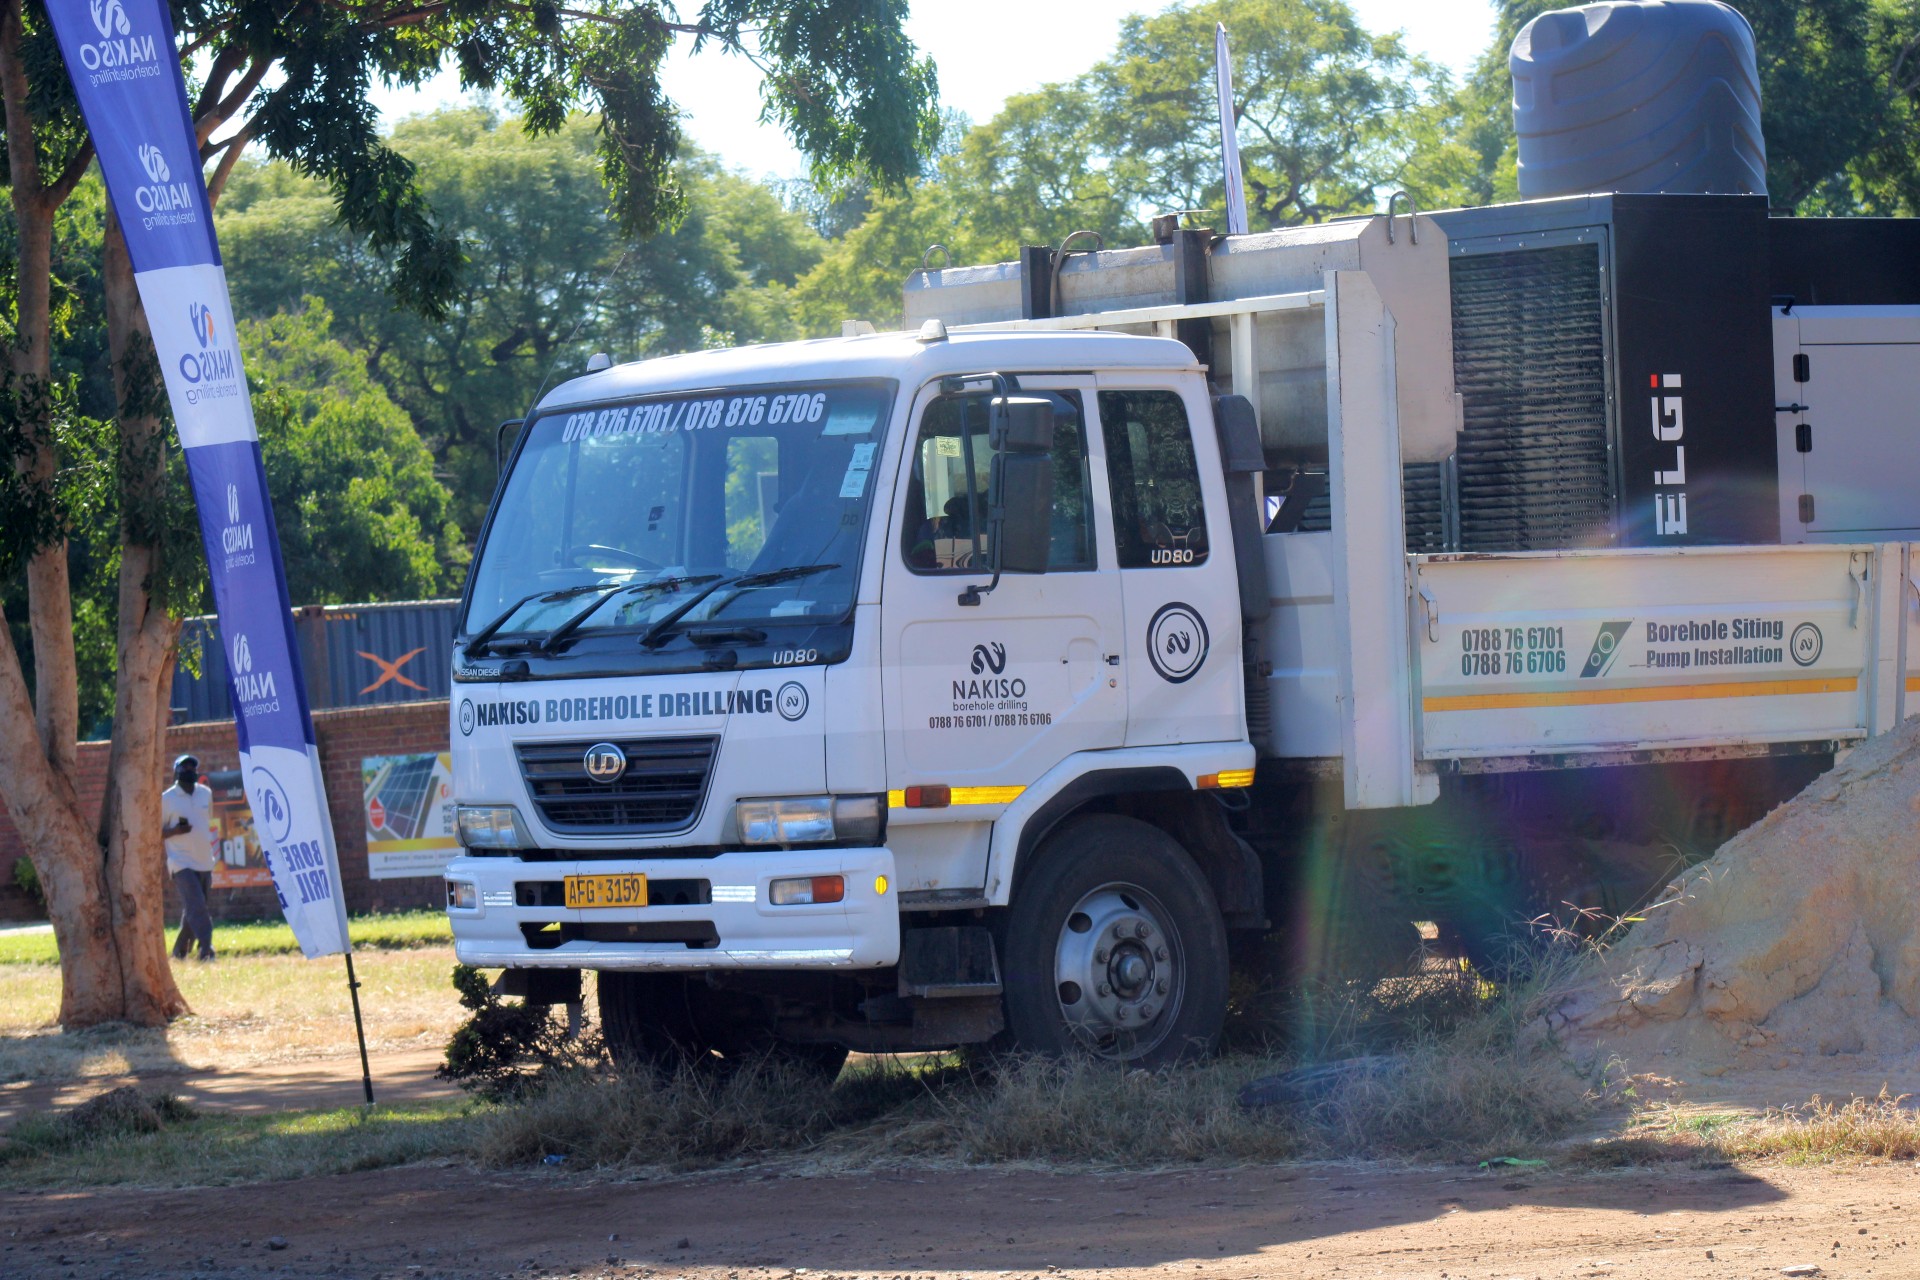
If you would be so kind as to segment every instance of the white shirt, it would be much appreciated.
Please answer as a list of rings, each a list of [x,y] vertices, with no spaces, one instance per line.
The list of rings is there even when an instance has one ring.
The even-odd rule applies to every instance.
[[[162,828],[173,825],[177,819],[185,819],[191,828],[183,833],[165,837],[169,873],[185,870],[210,872],[215,868],[210,823],[210,790],[204,785],[197,785],[191,795],[184,793],[177,782],[162,794]]]

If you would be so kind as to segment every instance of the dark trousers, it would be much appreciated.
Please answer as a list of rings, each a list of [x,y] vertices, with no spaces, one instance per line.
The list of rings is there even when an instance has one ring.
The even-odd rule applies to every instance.
[[[171,951],[175,959],[184,959],[190,942],[198,939],[198,954],[201,959],[213,958],[212,927],[207,902],[212,880],[212,873],[181,869],[172,874],[182,905],[182,924]]]

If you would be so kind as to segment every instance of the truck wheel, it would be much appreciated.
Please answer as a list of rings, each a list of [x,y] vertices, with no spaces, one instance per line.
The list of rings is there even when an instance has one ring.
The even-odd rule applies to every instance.
[[[624,1071],[644,1070],[671,1073],[683,1066],[703,1064],[712,1054],[712,1043],[700,1033],[691,1008],[689,984],[683,975],[602,970],[597,975],[598,1001],[602,1033],[615,1066]]]
[[[1165,833],[1136,819],[1102,815],[1086,818],[1047,840],[1017,891],[1005,926],[1005,999],[1009,1032],[1016,1047],[1053,1056],[1077,1053],[1148,1068],[1211,1052],[1224,1022],[1230,965],[1224,924],[1210,885],[1186,852]]]
[[[727,1003],[700,982],[685,975],[602,971],[598,979],[602,1032],[615,1065],[623,1070],[644,1070],[670,1074],[684,1067],[723,1072],[756,1061],[773,1061],[830,1082],[838,1076],[849,1050],[837,1044],[799,1043],[780,1040],[753,1019],[754,1010]]]

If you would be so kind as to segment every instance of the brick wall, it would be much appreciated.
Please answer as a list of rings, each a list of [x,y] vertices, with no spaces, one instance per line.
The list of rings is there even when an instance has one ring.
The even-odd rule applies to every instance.
[[[366,756],[445,751],[448,746],[448,703],[442,700],[316,711],[313,716],[349,912],[409,909],[443,904],[443,884],[436,876],[374,881],[369,878],[360,762]],[[204,772],[237,768],[238,758],[233,721],[173,725],[167,732],[166,762],[188,751],[198,757]],[[28,919],[35,915],[30,901],[14,886],[13,865],[28,850],[0,804],[0,920]],[[217,919],[242,919],[278,916],[278,903],[271,886],[216,889],[211,906]],[[93,742],[79,744],[80,790],[91,820],[96,820],[104,793],[109,743]],[[170,770],[155,780],[156,791],[171,785]],[[155,858],[163,857],[157,832],[153,844]],[[169,920],[179,918],[170,894]]]

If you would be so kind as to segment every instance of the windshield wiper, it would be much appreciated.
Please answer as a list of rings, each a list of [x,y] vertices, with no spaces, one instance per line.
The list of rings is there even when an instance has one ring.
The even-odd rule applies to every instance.
[[[539,600],[543,603],[556,603],[592,591],[611,591],[619,584],[590,583],[548,592],[536,591],[521,597],[483,628],[467,642],[466,655],[472,657],[480,654],[504,624],[528,603]]]
[[[793,566],[744,575],[714,582],[656,622],[638,640],[642,646],[651,647],[661,642],[688,613],[722,588],[731,587],[743,590],[766,586],[840,568],[837,563]]]
[[[684,575],[657,579],[621,587],[609,591],[547,633],[534,647],[542,653],[552,653],[555,647],[585,624],[591,616],[612,599],[629,592],[658,591],[713,582],[722,575],[708,574],[704,575]]]

